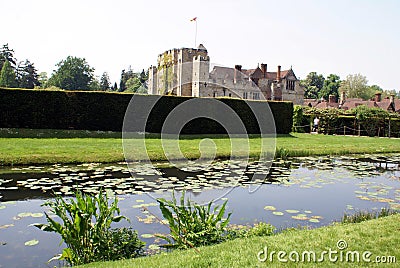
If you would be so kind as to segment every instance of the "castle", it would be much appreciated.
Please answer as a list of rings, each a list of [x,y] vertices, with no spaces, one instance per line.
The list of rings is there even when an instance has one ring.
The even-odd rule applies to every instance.
[[[237,65],[233,68],[216,66],[210,71],[210,59],[206,48],[201,43],[197,49],[190,48],[172,49],[165,52],[158,56],[157,66],[151,66],[149,69],[148,93],[158,95],[169,95],[203,97],[228,97],[257,100],[261,99],[281,101],[291,101],[295,104],[303,105],[304,90],[291,68],[288,70],[281,70],[281,66],[278,66],[276,73],[267,71],[267,64],[262,64],[254,69],[242,69],[242,65]]]

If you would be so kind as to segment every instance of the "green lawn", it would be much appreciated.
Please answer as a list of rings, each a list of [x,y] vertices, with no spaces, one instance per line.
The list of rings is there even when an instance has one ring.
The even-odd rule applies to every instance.
[[[0,165],[33,164],[74,163],[93,162],[116,162],[124,160],[121,133],[98,133],[94,135],[83,135],[83,138],[76,138],[72,133],[67,135],[63,132],[54,136],[59,138],[51,138],[49,133],[40,138],[30,138],[8,137],[0,138]],[[315,135],[294,133],[290,135],[276,137],[276,148],[283,149],[291,156],[324,155],[358,153],[381,153],[400,152],[400,139],[343,136]],[[247,139],[239,138],[232,139],[235,144],[231,146],[231,140],[224,136],[213,137],[201,136],[182,136],[178,144],[186,158],[195,159],[200,156],[199,144],[201,144],[202,152],[211,153],[214,141],[217,148],[216,154],[217,158],[228,158],[231,154],[231,148],[233,148],[232,155],[240,157],[246,157],[248,153],[252,158],[260,155],[261,139],[257,137],[250,137],[247,144]],[[161,141],[158,137],[146,138],[146,150],[140,150],[143,139],[131,139],[127,141],[129,145],[127,155],[133,160],[143,160],[146,152],[151,160],[166,160]],[[275,145],[275,141],[270,138],[263,138],[269,148]],[[170,148],[178,148],[172,140],[164,139],[166,146],[171,145]],[[170,157],[177,158],[181,157],[173,150]],[[209,138],[208,142],[199,143],[205,138]]]
[[[93,268],[151,267],[261,267],[282,267],[284,263],[278,261],[277,252],[273,256],[272,263],[269,259],[264,262],[260,262],[257,257],[258,253],[267,247],[269,257],[271,252],[285,251],[288,255],[292,250],[298,252],[301,261],[303,251],[315,252],[317,261],[321,256],[322,252],[331,250],[331,257],[333,261],[338,256],[337,262],[330,262],[329,253],[324,255],[324,261],[318,262],[307,262],[307,254],[304,262],[292,262],[287,255],[281,258],[288,260],[285,267],[356,267],[360,266],[374,267],[379,266],[375,261],[377,256],[394,256],[398,264],[380,264],[385,267],[398,267],[400,260],[400,238],[399,234],[400,228],[400,214],[354,224],[339,224],[311,230],[300,230],[286,231],[270,237],[259,237],[243,239],[238,239],[212,246],[198,248],[200,254],[194,250],[177,251],[141,258],[110,262],[92,263],[79,267]],[[347,248],[339,251],[337,244],[339,240],[344,240],[347,244]],[[346,262],[346,258],[351,261],[356,259],[356,251],[360,253],[360,263]],[[363,261],[362,256],[365,251],[371,252],[371,256],[365,255],[365,259],[372,262]],[[339,260],[342,252],[343,262]],[[266,256],[264,254],[260,254],[261,259]],[[293,252],[292,259],[296,256]]]

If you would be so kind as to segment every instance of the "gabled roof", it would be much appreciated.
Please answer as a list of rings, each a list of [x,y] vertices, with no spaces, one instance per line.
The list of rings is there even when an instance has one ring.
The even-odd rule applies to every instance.
[[[234,68],[218,66],[214,66],[213,70],[210,73],[210,77],[216,79],[216,78],[229,79],[234,79]],[[241,70],[242,74],[242,78],[247,78],[251,77],[256,76],[256,77],[262,74],[262,70],[258,67],[254,69],[243,69]],[[290,70],[285,70],[281,71],[281,79],[285,78],[290,74],[296,77],[292,69],[288,69]],[[277,72],[267,72],[266,74],[266,78],[270,80],[276,80],[277,74]]]
[[[359,98],[349,98],[341,105],[338,103],[334,103],[325,101],[321,101],[316,99],[304,99],[304,105],[317,108],[336,108],[340,107],[341,109],[348,110],[355,108],[360,105],[364,105],[371,108],[380,108],[384,110],[389,111],[393,110],[393,107],[388,98],[384,99],[380,101],[370,100],[363,100]],[[394,99],[394,107],[394,111],[400,113],[400,99]]]

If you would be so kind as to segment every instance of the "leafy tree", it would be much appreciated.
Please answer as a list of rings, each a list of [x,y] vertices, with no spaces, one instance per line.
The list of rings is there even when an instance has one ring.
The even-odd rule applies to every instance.
[[[134,77],[137,76],[137,73],[134,73],[130,65],[127,71],[123,70],[122,69],[121,75],[119,91],[121,92],[127,90],[127,86],[126,84],[129,79]]]
[[[140,74],[136,74],[135,76],[129,79],[126,83],[126,87],[128,88],[125,90],[131,92],[136,93],[143,93],[141,94],[147,93],[147,90],[141,82],[141,79]]]
[[[28,60],[24,61],[26,62],[21,62],[18,64],[17,71],[17,76],[18,86],[21,88],[27,88],[32,89],[36,86],[40,86],[39,76],[35,67],[33,63],[32,63]]]
[[[44,88],[47,86],[48,79],[47,72],[40,72],[38,76],[38,80],[39,82],[41,87]]]
[[[0,70],[1,70],[5,62],[8,61],[12,67],[13,68],[15,68],[16,64],[16,60],[14,57],[14,50],[10,49],[8,46],[8,44],[5,44],[0,50]]]
[[[90,83],[89,85],[89,89],[94,91],[98,91],[102,89],[101,88],[100,82],[98,78],[99,77],[94,77]]]
[[[104,72],[101,77],[100,80],[100,89],[105,91],[110,90],[111,86],[111,84],[109,76],[107,72]]]
[[[300,84],[305,87],[305,91],[304,96],[306,98],[310,98],[314,99],[318,98],[319,94],[319,92],[322,88],[324,84],[325,79],[323,75],[319,75],[315,72],[311,72],[307,75],[306,79],[300,81]]]
[[[18,86],[17,83],[15,72],[10,63],[8,60],[6,60],[3,65],[0,74],[0,86],[12,88],[14,88]]]
[[[54,71],[48,82],[48,86],[55,86],[63,89],[72,90],[86,90],[90,89],[90,85],[94,77],[94,68],[90,67],[84,58],[80,58],[76,57],[68,56],[65,60],[61,61],[56,65],[58,69]]]
[[[356,74],[352,75],[347,75],[346,80],[342,81],[339,91],[342,92],[344,91],[349,98],[360,98],[364,100],[368,100],[372,98],[374,96],[375,92],[374,93],[368,85],[367,86],[368,81],[366,77],[360,74]]]
[[[375,93],[380,92],[384,92],[384,91],[380,86],[376,85],[373,85],[369,86],[369,87],[372,93],[373,92]]]
[[[339,96],[339,89],[341,81],[339,76],[335,74],[330,74],[324,81],[322,89],[318,92],[318,97],[321,98],[328,100],[330,94],[331,95],[335,95],[336,98],[340,97]]]

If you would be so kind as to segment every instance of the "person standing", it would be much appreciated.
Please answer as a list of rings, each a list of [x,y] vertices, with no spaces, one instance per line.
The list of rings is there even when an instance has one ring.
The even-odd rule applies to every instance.
[[[314,117],[313,126],[313,132],[318,132],[319,119],[317,116],[315,119]]]

